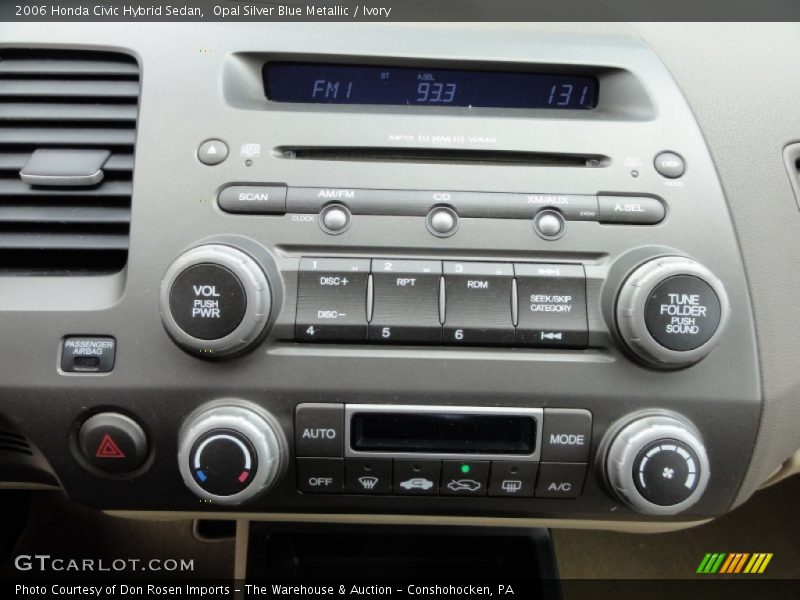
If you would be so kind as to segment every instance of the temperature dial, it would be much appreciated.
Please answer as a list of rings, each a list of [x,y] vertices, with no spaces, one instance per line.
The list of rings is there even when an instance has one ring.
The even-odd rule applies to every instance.
[[[268,489],[276,480],[282,468],[281,448],[285,445],[277,427],[271,423],[271,418],[257,407],[235,404],[223,404],[202,411],[187,421],[182,430],[179,448],[179,460],[180,470],[185,483],[199,497],[220,504],[236,505],[251,499]]]
[[[609,446],[606,462],[608,480],[615,493],[625,502],[640,513],[663,515],[676,514],[688,508],[700,499],[708,483],[710,471],[707,455],[699,435],[689,423],[672,416],[656,415],[634,420],[619,431]]]

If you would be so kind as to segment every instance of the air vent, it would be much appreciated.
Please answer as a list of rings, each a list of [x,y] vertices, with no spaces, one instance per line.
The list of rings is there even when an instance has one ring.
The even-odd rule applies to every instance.
[[[34,455],[25,437],[18,433],[9,429],[4,429],[0,428],[0,453],[19,454],[31,456]]]
[[[114,53],[5,49],[0,52],[0,270],[31,274],[78,275],[112,273],[123,268],[127,260],[139,83],[139,66],[132,57]],[[80,170],[88,168],[95,172],[83,174]]]

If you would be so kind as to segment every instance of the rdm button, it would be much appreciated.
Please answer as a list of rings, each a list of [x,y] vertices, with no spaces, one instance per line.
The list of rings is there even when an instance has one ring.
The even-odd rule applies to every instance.
[[[656,341],[666,348],[676,351],[689,351],[698,348],[710,340],[718,328],[721,318],[721,307],[719,299],[711,286],[698,277],[686,275],[678,275],[665,280],[655,287],[648,298],[645,310],[645,322],[649,332]]]
[[[208,263],[192,266],[179,275],[172,286],[170,294],[170,310],[175,321],[184,332],[193,337],[204,340],[215,340],[225,337],[237,328],[242,321],[246,308],[246,297],[244,288],[236,275],[226,268],[215,264]]]

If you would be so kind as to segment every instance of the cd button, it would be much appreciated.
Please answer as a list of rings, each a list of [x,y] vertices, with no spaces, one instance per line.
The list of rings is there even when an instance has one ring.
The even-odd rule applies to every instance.
[[[348,458],[345,462],[345,472],[346,476],[345,485],[346,493],[363,494],[381,494],[386,495],[391,494],[392,486],[392,459],[374,459]]]
[[[393,465],[393,490],[395,495],[425,495],[434,496],[439,494],[441,461],[434,460],[395,459]]]
[[[437,207],[430,212],[427,218],[427,222],[429,231],[436,236],[441,237],[447,237],[455,233],[458,225],[458,217],[454,211],[445,207]]]
[[[487,495],[497,497],[515,497],[528,498],[533,497],[538,463],[509,461],[492,461],[491,466],[491,473]]]
[[[442,462],[441,494],[447,496],[486,496],[490,462],[486,461],[455,461],[447,460]]]

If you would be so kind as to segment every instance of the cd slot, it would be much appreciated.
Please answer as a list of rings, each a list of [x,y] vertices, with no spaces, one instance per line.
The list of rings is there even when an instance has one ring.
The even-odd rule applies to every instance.
[[[601,168],[609,166],[611,161],[608,156],[597,154],[578,154],[514,151],[479,150],[475,149],[415,148],[324,146],[305,146],[291,147],[277,147],[278,156],[286,159],[336,161],[375,162],[391,163],[396,162],[411,163],[514,166],[578,167],[583,168]]]

